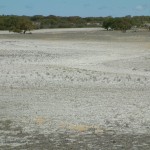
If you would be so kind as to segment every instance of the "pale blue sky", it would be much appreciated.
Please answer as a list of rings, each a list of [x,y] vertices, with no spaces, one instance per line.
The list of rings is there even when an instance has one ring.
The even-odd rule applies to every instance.
[[[4,14],[5,15],[30,15],[28,16],[37,15],[43,15],[47,16],[47,15],[68,16],[82,16],[80,17],[94,16],[98,17],[99,16],[114,16],[139,15],[146,15],[150,16],[150,0],[0,0],[0,15]]]

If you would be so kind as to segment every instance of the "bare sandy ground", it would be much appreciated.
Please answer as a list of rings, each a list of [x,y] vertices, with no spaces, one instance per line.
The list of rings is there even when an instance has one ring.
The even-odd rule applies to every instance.
[[[79,149],[92,149],[96,150],[101,149],[135,149],[133,150],[142,149],[150,150],[150,56],[150,33],[142,32],[135,33],[129,32],[126,33],[101,31],[103,29],[92,28],[88,29],[62,29],[35,31],[30,35],[22,35],[5,32],[0,32],[0,149]]]

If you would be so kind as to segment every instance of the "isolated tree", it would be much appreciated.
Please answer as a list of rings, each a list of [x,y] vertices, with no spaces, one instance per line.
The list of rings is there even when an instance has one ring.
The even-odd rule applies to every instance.
[[[34,25],[33,24],[30,20],[25,18],[21,18],[21,20],[20,18],[18,24],[19,30],[21,30],[25,35],[26,31],[30,31],[30,30],[34,29]]]
[[[108,30],[110,27],[112,29],[113,28],[114,20],[113,18],[108,18],[104,20],[102,26],[104,28]]]
[[[106,19],[103,23],[103,27],[108,30],[109,28],[117,30],[122,30],[123,32],[127,32],[125,31],[129,29],[132,27],[132,22],[130,18],[108,18],[110,19]]]
[[[132,25],[133,25],[131,19],[125,18],[121,18],[118,23],[118,29],[123,30],[121,31],[125,32],[130,29],[131,29]]]
[[[24,33],[25,35],[26,31],[30,31],[30,30],[34,29],[34,25],[33,25],[32,21],[31,21],[28,19],[24,17],[17,17],[13,16],[13,17],[8,18],[6,22],[7,25],[9,29],[9,31],[20,33]]]

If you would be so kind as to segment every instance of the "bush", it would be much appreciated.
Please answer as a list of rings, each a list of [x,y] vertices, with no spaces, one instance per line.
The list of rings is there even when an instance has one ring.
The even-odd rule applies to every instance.
[[[125,31],[131,28],[133,24],[131,20],[132,19],[126,18],[108,18],[110,19],[106,19],[103,23],[103,27],[108,30],[110,28],[116,30],[121,30],[125,32],[127,32]]]

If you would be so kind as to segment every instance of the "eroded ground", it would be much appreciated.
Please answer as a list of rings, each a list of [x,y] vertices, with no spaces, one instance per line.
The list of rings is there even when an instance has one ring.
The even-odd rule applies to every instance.
[[[119,32],[108,32],[97,29],[86,29],[62,30],[50,30],[46,33],[40,32],[29,35],[5,34],[0,34],[0,128],[0,149],[15,149],[13,150],[27,149],[31,150],[52,149],[74,149],[115,150],[133,150],[150,150],[150,56],[149,33],[143,32],[132,33],[132,32],[123,33]]]

